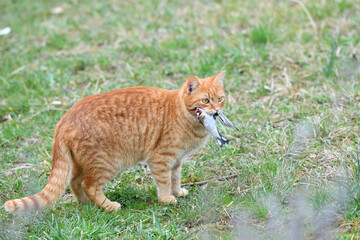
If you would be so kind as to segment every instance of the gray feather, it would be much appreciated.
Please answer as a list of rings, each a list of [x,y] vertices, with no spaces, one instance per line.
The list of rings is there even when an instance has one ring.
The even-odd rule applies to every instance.
[[[224,126],[236,129],[236,130],[240,130],[225,116],[222,112],[218,112],[220,113],[217,113],[218,118],[219,116],[220,121]]]

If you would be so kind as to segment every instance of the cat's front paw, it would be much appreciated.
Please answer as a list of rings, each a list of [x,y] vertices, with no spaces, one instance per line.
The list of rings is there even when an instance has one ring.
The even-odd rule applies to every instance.
[[[177,202],[176,198],[174,196],[170,195],[165,197],[160,197],[159,195],[159,200],[164,203],[169,203],[176,204]]]
[[[188,191],[184,188],[181,188],[173,194],[177,195],[176,196],[180,197],[184,197],[188,195]]]
[[[113,201],[115,202],[112,202],[105,207],[106,211],[110,212],[113,211],[117,211],[120,207],[121,205],[117,202]]]

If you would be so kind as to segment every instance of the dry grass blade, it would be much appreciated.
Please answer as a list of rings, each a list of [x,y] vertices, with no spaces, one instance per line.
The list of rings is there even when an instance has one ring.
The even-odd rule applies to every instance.
[[[51,159],[51,156],[46,149],[43,143],[40,139],[39,137],[38,140],[40,143],[47,156],[47,158],[39,149],[38,151],[44,160],[45,164],[51,169],[52,161],[48,159]]]
[[[314,20],[306,7],[302,1],[298,0],[292,0],[292,2],[299,4],[306,14],[310,22],[310,23],[312,26],[316,39],[318,39],[317,28],[317,26]]]
[[[40,139],[39,137],[38,140],[40,143],[43,149],[48,157],[49,158],[51,158],[51,156],[46,149],[43,143]]]
[[[8,169],[3,173],[8,176],[13,174],[16,170],[23,169],[28,169],[32,168],[31,169],[35,170],[35,164],[27,163],[23,163],[25,164],[21,164],[13,168]]]
[[[51,161],[46,158],[39,149],[38,151],[42,157],[45,161],[44,161],[47,166],[51,168]]]
[[[199,186],[206,184],[213,181],[223,181],[229,179],[237,178],[238,176],[238,174],[232,174],[234,175],[225,176],[221,177],[208,180],[206,180],[198,182],[182,184],[183,187],[187,187],[196,185]]]

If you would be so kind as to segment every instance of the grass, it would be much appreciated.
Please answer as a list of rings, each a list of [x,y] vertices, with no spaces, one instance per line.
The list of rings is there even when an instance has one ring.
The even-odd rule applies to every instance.
[[[113,1],[25,1],[1,1],[0,28],[10,26],[13,32],[0,38],[0,203],[37,192],[45,185],[50,170],[47,153],[51,151],[54,128],[61,117],[75,102],[86,96],[119,88],[142,85],[172,89],[180,87],[189,75],[208,76],[227,70],[225,85],[228,102],[225,108],[226,115],[239,127],[239,131],[220,130],[233,141],[220,152],[213,139],[200,151],[185,161],[182,174],[184,184],[238,173],[238,178],[189,188],[190,196],[180,200],[176,206],[159,204],[156,195],[156,189],[148,168],[142,165],[124,171],[106,186],[106,196],[122,204],[122,209],[115,213],[108,213],[91,205],[80,205],[69,190],[55,205],[42,212],[24,215],[11,215],[0,209],[0,238],[7,239],[271,239],[319,238],[360,239],[359,162],[359,59],[360,28],[359,7],[356,0],[326,1],[303,1],[305,9],[297,2],[285,1]],[[59,7],[60,13],[54,13],[54,7]]]

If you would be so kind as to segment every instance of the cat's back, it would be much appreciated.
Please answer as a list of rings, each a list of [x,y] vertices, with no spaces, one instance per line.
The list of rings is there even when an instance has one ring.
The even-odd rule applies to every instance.
[[[114,134],[118,131],[127,132],[129,133],[124,135],[138,134],[143,134],[153,125],[162,125],[164,120],[164,116],[168,115],[172,108],[172,106],[177,95],[177,90],[169,90],[152,87],[130,87],[93,95],[83,98],[73,105],[65,114],[59,122],[56,128],[56,133],[60,134],[70,131],[82,138],[87,135],[103,137]]]
[[[119,117],[124,116],[124,117],[135,111],[137,115],[141,115],[142,111],[146,111],[147,108],[155,107],[164,103],[168,99],[169,95],[173,95],[174,90],[169,90],[152,87],[130,87],[128,88],[119,89],[89,96],[88,96],[80,100],[71,107],[64,116],[63,119],[66,120],[74,121],[73,117],[93,118],[100,120],[113,115]]]
[[[89,96],[86,97],[78,101],[70,110],[73,109],[77,111],[83,109],[87,110],[91,109],[108,108],[112,108],[113,106],[120,107],[129,107],[126,105],[130,104],[133,106],[146,104],[148,102],[153,102],[165,97],[170,94],[175,90],[169,90],[152,87],[129,87],[110,91]],[[86,108],[91,105],[91,108]]]

